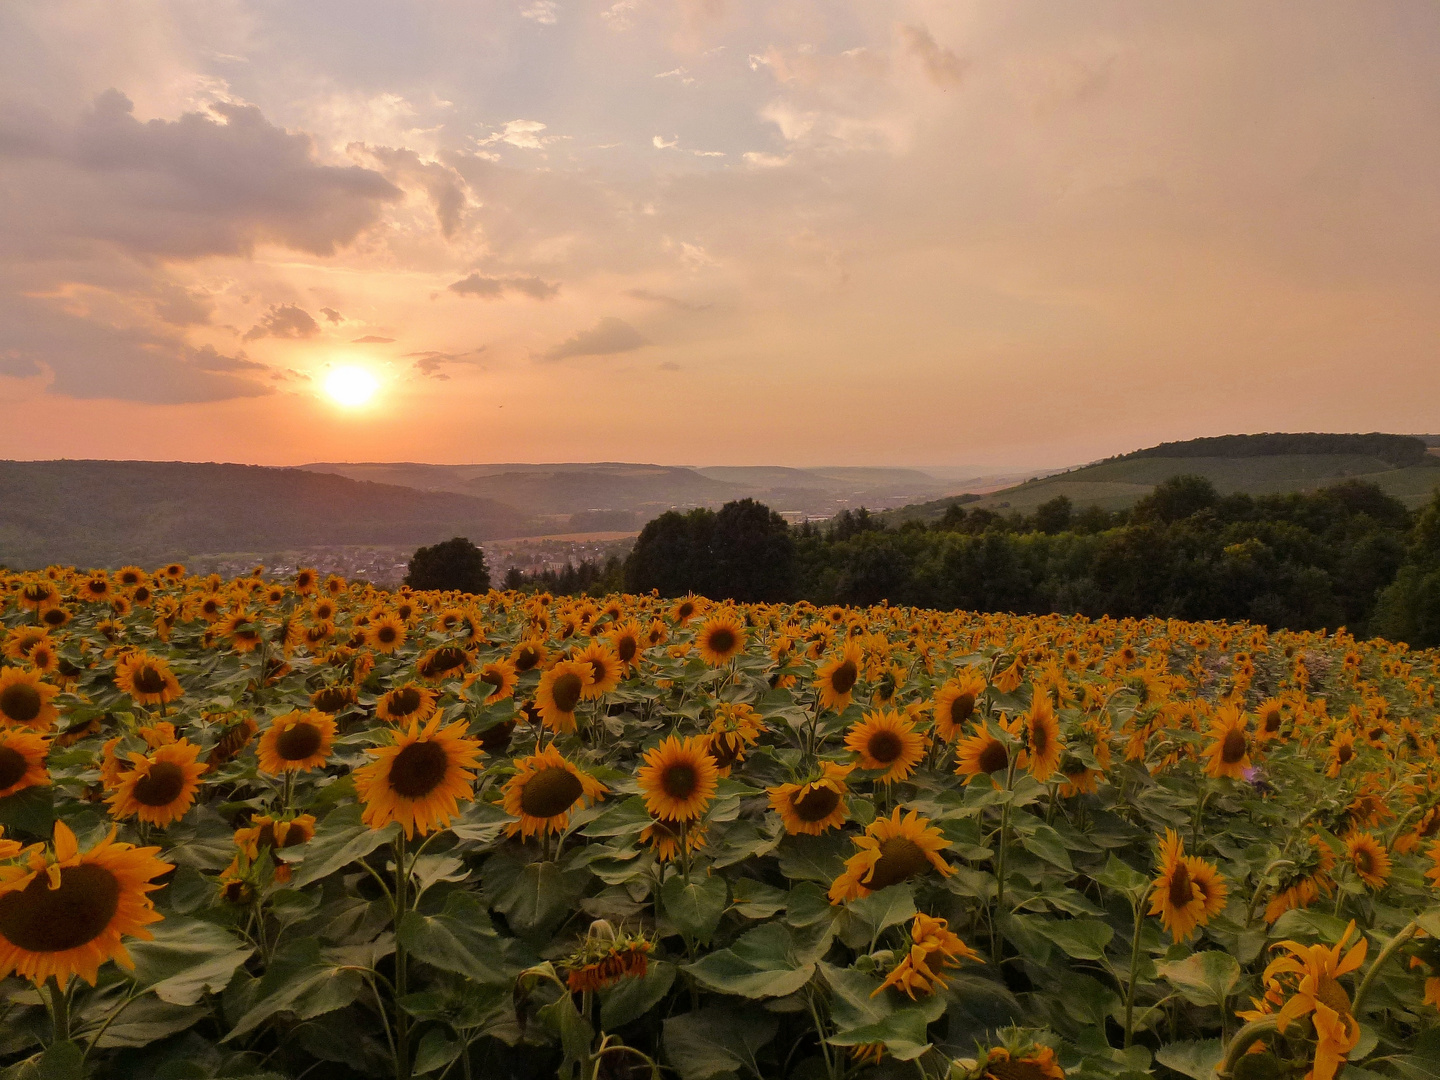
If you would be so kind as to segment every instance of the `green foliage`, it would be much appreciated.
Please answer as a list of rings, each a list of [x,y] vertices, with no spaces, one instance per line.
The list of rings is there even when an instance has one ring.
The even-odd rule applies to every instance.
[[[418,590],[453,591],[481,595],[490,588],[490,577],[483,551],[468,539],[463,537],[455,537],[450,540],[417,549],[409,562],[405,585]]]
[[[727,503],[717,513],[701,508],[685,514],[670,510],[645,526],[625,564],[625,587],[633,593],[654,590],[667,597],[694,593],[746,602],[777,602],[793,599],[795,544],[786,521],[767,507],[749,498]]]

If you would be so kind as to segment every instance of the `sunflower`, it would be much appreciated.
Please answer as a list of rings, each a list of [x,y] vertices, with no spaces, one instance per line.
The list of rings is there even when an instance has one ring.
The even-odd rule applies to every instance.
[[[709,617],[697,633],[696,641],[702,660],[711,667],[722,667],[742,651],[745,645],[746,637],[744,626],[732,611],[723,611]]]
[[[406,625],[400,618],[393,614],[387,614],[371,622],[365,629],[366,643],[376,652],[388,654],[392,653],[405,642],[407,634]]]
[[[40,622],[48,629],[57,629],[66,625],[72,618],[71,612],[63,607],[55,606],[43,609],[39,615]]]
[[[908,951],[883,982],[870,996],[876,997],[885,989],[892,986],[903,991],[914,1001],[916,991],[928,995],[948,986],[946,978],[937,970],[957,966],[962,958],[983,964],[984,960],[949,929],[947,920],[917,913],[911,928],[911,944]]]
[[[1391,873],[1391,859],[1384,846],[1369,832],[1354,831],[1344,838],[1353,868],[1366,886],[1373,890],[1383,889]]]
[[[1360,1027],[1352,1013],[1350,997],[1338,980],[1340,976],[1356,970],[1362,965],[1368,950],[1368,943],[1364,936],[1346,953],[1345,948],[1356,927],[1353,919],[1335,946],[1316,945],[1306,946],[1294,941],[1283,941],[1276,947],[1285,949],[1291,954],[1274,959],[1265,969],[1264,980],[1294,984],[1294,991],[1276,1015],[1277,1028],[1283,1035],[1292,1021],[1311,1014],[1318,1039],[1310,1076],[1315,1080],[1332,1080],[1345,1057],[1359,1043]]]
[[[249,713],[221,713],[208,716],[222,731],[204,760],[210,769],[217,769],[237,757],[244,748],[249,745],[258,729],[255,719]]]
[[[747,750],[755,744],[765,729],[763,720],[750,705],[742,703],[725,703],[717,707],[716,716],[706,733],[702,736],[706,750],[715,760],[720,776],[728,777],[734,765],[745,759]]]
[[[33,646],[30,650],[27,659],[28,664],[31,670],[44,674],[49,674],[57,671],[60,667],[61,659],[59,655],[48,641],[42,641]]]
[[[1285,720],[1285,703],[1278,698],[1272,697],[1263,702],[1256,708],[1257,724],[1256,741],[1262,743],[1281,737],[1281,730]]]
[[[1247,720],[1236,706],[1224,706],[1218,710],[1216,718],[1212,722],[1208,733],[1216,740],[1204,749],[1203,756],[1209,759],[1204,771],[1207,776],[1244,779],[1245,772],[1251,765]]]
[[[390,744],[367,750],[376,760],[353,771],[357,795],[366,804],[361,819],[375,830],[395,821],[400,823],[407,837],[446,827],[458,813],[458,800],[473,801],[471,767],[477,766],[480,752],[478,742],[464,737],[466,723],[462,720],[441,729],[438,714],[423,727],[413,721],[407,733],[389,730]]]
[[[566,988],[571,993],[596,991],[613,985],[625,977],[643,978],[648,970],[648,958],[654,945],[642,935],[619,935],[605,920],[596,920],[581,947],[564,960],[561,966],[566,973]]]
[[[293,588],[296,593],[302,596],[309,596],[314,594],[318,591],[319,577],[315,569],[302,567],[298,569],[293,582]]]
[[[181,819],[193,805],[199,788],[199,779],[208,767],[197,760],[201,748],[185,739],[156,748],[149,755],[131,754],[131,768],[124,773],[108,800],[113,818],[124,821],[134,817],[151,825],[163,827]]]
[[[717,790],[718,771],[715,761],[707,751],[702,737],[689,737],[682,740],[672,735],[644,754],[644,763],[637,772],[637,779],[648,810],[653,817],[669,821],[692,821],[700,817]]]
[[[434,690],[410,682],[384,693],[376,702],[376,712],[380,719],[394,723],[427,722],[437,710],[438,696]]]
[[[964,725],[975,715],[976,705],[986,688],[984,677],[972,670],[968,670],[944,684],[936,694],[932,707],[934,722],[942,740],[948,743],[958,737],[962,733]]]
[[[967,785],[979,776],[986,776],[1008,769],[1010,762],[1010,750],[1006,743],[993,733],[988,725],[983,725],[977,734],[959,739],[956,749],[957,766],[955,772],[966,777]]]
[[[43,643],[50,643],[49,627],[26,627],[15,631],[3,639],[3,655],[14,661],[26,661],[34,647]]]
[[[1165,837],[1161,840],[1159,873],[1152,886],[1150,915],[1160,915],[1163,924],[1177,943],[1188,940],[1199,926],[1205,925],[1224,908],[1229,889],[1213,865],[1199,858],[1185,856],[1183,842],[1174,830],[1167,829]]]
[[[487,691],[483,704],[491,705],[512,696],[519,681],[514,663],[506,658],[483,665],[475,680],[484,685]]]
[[[225,873],[233,875],[239,872],[241,857],[252,863],[268,850],[275,867],[274,876],[277,883],[284,884],[290,879],[292,871],[277,852],[305,843],[314,838],[316,819],[312,814],[301,814],[293,817],[276,818],[269,815],[257,815],[252,817],[248,826],[236,831],[233,840],[240,850]]]
[[[518,819],[507,826],[507,833],[526,839],[534,834],[561,833],[567,828],[571,811],[579,803],[587,805],[603,798],[608,788],[566,759],[551,744],[538,753],[515,761],[516,772],[502,789],[502,805],[507,813]]]
[[[83,601],[93,603],[101,603],[109,601],[113,596],[115,591],[110,582],[103,574],[97,574],[84,581],[76,590],[77,597]]]
[[[1334,779],[1339,777],[1341,771],[1355,756],[1355,737],[1352,732],[1346,731],[1335,737],[1331,745],[1331,751],[1326,774],[1327,778]]]
[[[303,712],[296,710],[275,719],[260,740],[257,749],[259,771],[272,775],[324,767],[336,729],[334,719],[325,713],[313,709]]]
[[[25,862],[0,871],[0,978],[15,973],[39,986],[52,976],[63,986],[76,974],[94,986],[100,965],[111,959],[130,969],[133,965],[121,937],[152,938],[146,926],[161,919],[147,893],[160,887],[153,880],[174,868],[156,857],[157,847],[137,848],[127,843],[115,843],[115,831],[88,851],[80,852],[74,833],[60,820],[54,826],[53,844],[49,852],[37,847]]]
[[[417,673],[424,679],[438,683],[448,679],[462,678],[473,660],[470,654],[457,645],[441,645],[425,653],[417,663]]]
[[[767,789],[771,805],[780,815],[786,830],[789,834],[819,835],[831,828],[841,826],[849,816],[844,797],[847,793],[846,778],[855,766],[844,766],[824,760],[820,764],[821,773],[818,778],[802,783],[788,783]]]
[[[0,726],[19,726],[41,731],[49,730],[57,721],[60,714],[51,701],[60,692],[59,688],[45,683],[39,672],[22,670],[15,667],[0,668]]]
[[[639,838],[641,842],[648,844],[660,863],[672,861],[681,853],[683,843],[685,852],[691,852],[707,846],[707,829],[703,822],[689,824],[652,818],[651,824],[642,829]]]
[[[606,640],[622,665],[629,669],[635,667],[642,647],[641,640],[643,631],[636,622],[630,620],[615,627]]]
[[[312,708],[324,713],[335,715],[354,704],[356,700],[356,692],[353,687],[346,685],[326,685],[315,691],[309,699]]]
[[[833,882],[828,894],[832,904],[862,898],[875,891],[906,880],[932,867],[946,877],[954,871],[937,853],[952,844],[926,819],[913,810],[902,819],[902,807],[895,807],[890,818],[878,817],[853,841],[859,850],[846,861],[845,869]]]
[[[1064,748],[1054,708],[1048,695],[1038,692],[1034,697],[1024,722],[1027,733],[1027,767],[1036,780],[1045,783],[1058,770]]]
[[[602,642],[592,641],[587,647],[571,657],[571,662],[591,665],[594,680],[582,689],[582,700],[590,700],[597,699],[615,689],[619,684],[623,666],[615,652]]]
[[[52,582],[46,580],[33,582],[22,587],[18,595],[18,599],[21,610],[30,611],[40,611],[60,603],[60,594]]]
[[[852,641],[845,644],[840,656],[836,657],[818,669],[813,685],[818,690],[821,707],[839,712],[844,710],[849,705],[854,688],[858,680],[862,656],[860,647]]]
[[[0,799],[30,787],[50,785],[51,781],[44,761],[50,749],[50,739],[34,732],[13,728],[0,728]]]
[[[671,611],[671,618],[673,622],[683,626],[700,612],[701,599],[693,595],[688,595],[676,603]]]
[[[543,642],[539,639],[528,639],[516,645],[511,654],[510,658],[518,673],[524,673],[544,664],[548,657],[548,652]]]
[[[575,710],[594,680],[594,668],[590,662],[561,660],[543,673],[536,691],[536,702],[545,725],[558,733],[568,733],[576,730]]]
[[[257,621],[252,615],[242,610],[237,612],[218,625],[219,632],[229,638],[233,650],[242,653],[247,653],[256,649],[264,640]]]
[[[893,710],[879,710],[865,713],[862,720],[853,725],[847,734],[845,742],[846,748],[856,754],[861,768],[882,773],[875,779],[886,784],[907,778],[924,755],[927,742],[906,717]]]
[[[1033,1043],[1022,1049],[1002,1046],[990,1048],[969,1074],[970,1080],[1065,1080],[1065,1071],[1058,1063],[1054,1050],[1050,1047]]]
[[[167,704],[183,696],[183,691],[165,660],[151,656],[143,652],[132,652],[117,663],[114,676],[117,687],[132,697],[138,704],[150,706]]]

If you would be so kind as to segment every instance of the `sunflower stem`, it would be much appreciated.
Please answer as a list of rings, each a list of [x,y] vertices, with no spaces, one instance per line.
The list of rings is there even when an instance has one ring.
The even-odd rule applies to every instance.
[[[1417,921],[1411,921],[1389,941],[1373,961],[1356,990],[1351,1012],[1358,1015],[1362,1004],[1379,970],[1392,955],[1416,935],[1420,928]]]
[[[1145,896],[1133,902],[1133,931],[1130,964],[1127,975],[1125,1003],[1124,1048],[1132,1046],[1134,1030],[1133,1018],[1135,994],[1138,981],[1138,968],[1140,960]]]
[[[409,871],[406,865],[406,838],[402,833],[396,836],[394,848],[396,864],[395,895],[395,928],[397,932],[395,947],[395,1058],[396,1080],[410,1080],[411,1071],[409,1055],[409,1018],[401,1003],[408,993],[408,955],[398,935],[400,921],[409,909],[408,881]]]
[[[1235,1066],[1254,1043],[1277,1031],[1277,1017],[1267,1016],[1261,1019],[1248,1022],[1231,1039],[1220,1064],[1216,1068],[1216,1075],[1221,1078],[1229,1078],[1232,1074]]]
[[[51,1002],[51,1011],[53,1027],[53,1041],[57,1043],[70,1041],[70,1006],[74,983],[74,979],[67,980],[65,990],[61,989],[57,979],[53,976],[48,980]]]

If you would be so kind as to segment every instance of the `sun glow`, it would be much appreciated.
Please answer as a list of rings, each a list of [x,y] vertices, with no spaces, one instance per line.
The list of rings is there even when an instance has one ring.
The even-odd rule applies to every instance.
[[[327,377],[324,384],[325,393],[336,403],[347,408],[359,407],[369,402],[379,387],[379,382],[370,372],[362,368],[346,366],[334,369]]]

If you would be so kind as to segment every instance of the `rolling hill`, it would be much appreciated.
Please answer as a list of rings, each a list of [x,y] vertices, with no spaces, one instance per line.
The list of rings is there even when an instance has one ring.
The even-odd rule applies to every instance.
[[[0,565],[29,569],[57,562],[85,566],[116,566],[131,562],[150,567],[201,553],[275,551],[316,545],[427,544],[461,534],[476,540],[514,535],[526,526],[525,516],[491,499],[369,482],[296,469],[208,463],[59,460],[31,462],[0,461]]]
[[[1110,511],[1130,506],[1171,476],[1188,473],[1208,477],[1222,494],[1241,492],[1255,495],[1314,490],[1345,480],[1367,480],[1411,507],[1423,504],[1440,483],[1440,436],[1344,435],[1306,433],[1219,436],[1160,445],[1040,478],[982,496],[949,497],[905,507],[886,515],[895,521],[939,519],[950,505],[957,503],[1000,511],[1033,512],[1039,505],[1063,494],[1078,508],[1095,505]]]

